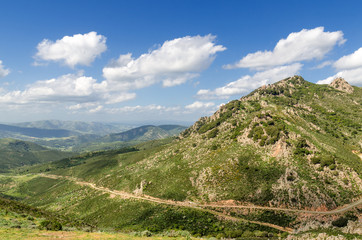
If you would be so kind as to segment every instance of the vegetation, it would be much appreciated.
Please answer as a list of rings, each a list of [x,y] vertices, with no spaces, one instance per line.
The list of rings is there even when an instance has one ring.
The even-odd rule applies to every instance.
[[[57,160],[74,155],[74,153],[64,152],[53,150],[51,150],[33,143],[19,140],[9,139],[0,139],[0,172],[6,172],[13,168],[26,165],[31,165],[39,163],[43,163]]]
[[[180,232],[185,231],[195,236],[207,236],[233,238],[242,237],[247,238],[270,237],[280,234],[277,230],[248,222],[247,220],[276,224],[283,227],[293,227],[299,220],[296,213],[283,213],[279,211],[226,212],[237,217],[241,216],[246,221],[234,222],[220,219],[211,211],[193,208],[192,204],[214,203],[219,201],[298,209],[316,209],[322,206],[331,209],[346,204],[362,195],[361,176],[362,172],[361,151],[361,117],[362,89],[355,87],[353,93],[341,92],[329,86],[312,84],[297,75],[274,84],[263,87],[240,99],[225,104],[213,116],[202,118],[178,137],[140,143],[142,138],[162,136],[162,131],[169,131],[172,126],[164,126],[160,132],[150,125],[124,134],[109,135],[102,138],[121,143],[125,140],[131,140],[139,143],[133,146],[122,146],[115,150],[105,150],[83,153],[75,157],[68,157],[54,162],[14,169],[20,176],[0,175],[0,192],[36,207],[65,216],[101,229],[110,229],[137,233],[144,236],[163,233],[167,231]],[[183,201],[186,207],[174,206],[137,199],[124,198],[109,191],[101,191],[106,188],[139,196],[146,196],[173,201]],[[345,226],[347,217],[339,215],[333,218],[335,226]],[[47,219],[43,227],[59,228],[55,221]],[[64,229],[63,222],[57,220]],[[47,177],[38,173],[50,174]]]

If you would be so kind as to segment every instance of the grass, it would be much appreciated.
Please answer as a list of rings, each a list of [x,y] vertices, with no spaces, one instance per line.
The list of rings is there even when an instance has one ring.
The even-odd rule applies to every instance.
[[[18,187],[19,195],[28,196],[24,201],[40,208],[61,214],[68,219],[73,219],[74,223],[84,224],[98,229],[119,230],[125,232],[140,232],[146,230],[159,234],[167,230],[180,231],[186,231],[195,236],[230,236],[239,237],[246,231],[252,232],[256,231],[277,234],[278,231],[270,228],[244,222],[233,222],[220,220],[213,214],[195,209],[170,206],[142,201],[112,197],[106,194],[62,180],[55,180],[39,177],[22,184]]]
[[[120,233],[98,232],[93,232],[71,231],[49,231],[34,229],[18,229],[4,228],[0,228],[0,239],[19,240],[28,239],[32,239],[36,240],[41,239],[64,239],[75,240],[82,239],[86,240],[93,239],[110,239],[139,240],[171,240],[193,239],[189,237],[183,237],[179,236],[177,237],[155,236],[137,236],[143,233],[128,234]]]

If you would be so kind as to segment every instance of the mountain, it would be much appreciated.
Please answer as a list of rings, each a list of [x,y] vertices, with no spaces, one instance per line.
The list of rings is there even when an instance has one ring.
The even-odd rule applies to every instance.
[[[52,150],[46,148],[31,142],[22,141],[13,139],[0,139],[0,172],[5,172],[10,169],[13,168],[26,165],[31,165],[39,163],[43,163],[47,162],[54,161],[68,157],[74,155],[74,153],[69,153]]]
[[[79,133],[86,134],[104,135],[128,130],[132,128],[132,126],[124,125],[125,124],[109,123],[91,122],[71,121],[49,120],[42,121],[27,122],[12,124],[12,125],[21,127],[32,128],[51,129],[66,130]]]
[[[324,232],[323,227],[335,226],[333,234],[345,234],[350,224],[358,225],[361,208],[362,184],[362,163],[361,159],[362,141],[361,118],[362,88],[351,86],[345,81],[337,80],[329,85],[319,85],[308,82],[299,76],[293,76],[273,84],[261,87],[246,96],[223,105],[211,116],[202,118],[179,135],[174,141],[168,140],[146,142],[129,149],[85,153],[81,155],[52,163],[20,169],[20,173],[33,173],[31,180],[7,179],[0,189],[7,194],[21,196],[26,203],[81,219],[100,228],[108,228],[131,232],[148,230],[157,233],[169,230],[183,230],[199,236],[212,236],[220,238],[277,238],[289,233],[306,231],[314,228]],[[157,135],[151,125],[123,135],[115,135],[113,139],[135,139],[139,136]]]
[[[164,125],[156,126],[148,125],[132,129],[128,126],[117,124],[109,124],[92,122],[90,123],[85,122],[67,121],[47,120],[42,121],[19,123],[16,126],[0,124],[0,138],[14,138],[33,142],[40,145],[54,149],[60,150],[81,152],[88,151],[94,151],[108,149],[114,149],[132,145],[144,141],[164,138],[177,135],[187,128],[177,125]]]
[[[146,141],[165,138],[178,135],[181,132],[186,129],[186,127],[177,125],[164,125],[156,126],[150,125],[146,125],[140,127],[134,128],[124,132],[111,134],[106,136],[101,139],[101,141],[105,142],[124,141]]]
[[[98,136],[82,136],[74,138],[75,140],[79,140],[77,144],[73,144],[72,149],[74,151],[80,152],[105,150],[116,149],[135,145],[142,142],[153,140],[162,139],[170,137],[177,136],[181,132],[187,128],[179,125],[162,125],[158,126],[148,125],[135,128],[123,132],[110,134],[102,137]]]
[[[0,138],[5,138],[10,137],[14,138],[18,137],[31,138],[60,138],[78,135],[80,134],[78,133],[67,130],[61,129],[45,129],[30,127],[22,127],[14,126],[10,125],[0,124]]]

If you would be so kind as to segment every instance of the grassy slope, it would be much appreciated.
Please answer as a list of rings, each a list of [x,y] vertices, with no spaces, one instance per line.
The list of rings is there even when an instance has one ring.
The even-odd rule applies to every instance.
[[[166,240],[173,239],[171,240],[192,239],[188,237],[184,237],[178,236],[179,237],[154,236],[147,236],[148,232],[144,232],[144,236],[141,237],[142,233],[135,235],[119,233],[95,232],[68,231],[50,231],[31,229],[16,229],[0,228],[0,235],[2,239],[15,240],[32,239],[36,240],[43,239],[59,239],[57,238],[72,240],[85,239],[83,240],[96,239],[101,239],[114,240],[118,239],[129,240]]]
[[[30,165],[34,164],[41,163],[58,160],[73,155],[74,153],[55,151],[57,150],[51,150],[33,143],[29,142],[11,139],[0,139],[0,171],[6,171],[12,168],[21,166],[26,165]]]
[[[346,94],[328,87],[309,83],[299,78],[293,78],[287,84],[293,85],[291,94],[286,93],[290,88],[284,81],[270,89],[259,90],[240,100],[233,101],[221,108],[214,116],[201,120],[184,133],[184,138],[165,146],[120,155],[107,153],[108,155],[89,158],[83,164],[70,168],[56,169],[53,174],[70,175],[112,188],[131,192],[142,186],[144,193],[165,199],[199,201],[214,201],[231,199],[263,205],[286,206],[300,208],[325,206],[332,209],[362,195],[361,178],[362,164],[358,156],[351,151],[360,151],[361,133],[359,120],[362,118],[360,109],[362,90],[356,87],[354,94]]]

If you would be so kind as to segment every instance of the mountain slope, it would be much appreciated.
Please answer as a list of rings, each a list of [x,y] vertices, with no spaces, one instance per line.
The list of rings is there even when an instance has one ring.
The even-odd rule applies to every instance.
[[[102,174],[95,176],[81,176],[87,179],[96,179],[101,185],[108,184],[113,188],[132,192],[141,185],[144,193],[162,198],[179,200],[208,201],[233,200],[271,206],[285,206],[297,208],[317,208],[321,207],[332,208],[346,203],[362,195],[361,171],[362,173],[362,164],[358,154],[361,150],[361,88],[354,87],[353,93],[341,92],[329,86],[310,83],[300,77],[296,76],[256,90],[247,96],[224,105],[212,116],[203,118],[181,134],[181,139],[159,152],[147,157],[133,157],[138,160],[129,165],[122,165],[114,170],[107,178]],[[78,172],[64,170],[58,173],[68,175]],[[117,183],[113,182],[112,178],[117,178]],[[152,184],[141,184],[143,182],[152,182]],[[131,155],[137,155],[142,153],[131,153]]]
[[[23,141],[11,139],[0,139],[0,172],[3,172],[15,167],[40,163],[44,163],[61,159],[74,155],[74,153],[69,153],[52,150],[46,148],[30,142]]]
[[[105,142],[124,141],[146,141],[166,138],[167,137],[175,136],[179,134],[181,132],[187,128],[182,126],[176,125],[164,125],[156,126],[150,125],[146,125],[136,128],[134,128],[124,132],[112,134],[106,136],[101,139],[101,141]]]

